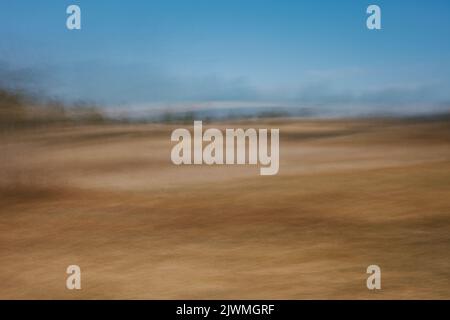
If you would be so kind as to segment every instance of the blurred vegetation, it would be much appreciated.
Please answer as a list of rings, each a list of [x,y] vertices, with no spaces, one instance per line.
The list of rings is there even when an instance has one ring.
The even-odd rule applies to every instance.
[[[44,101],[25,92],[18,90],[16,91],[0,88],[0,130],[5,131],[25,128],[46,126],[58,124],[96,124],[106,122],[107,120],[98,107],[88,103],[80,102],[70,105],[57,100],[51,99]]]

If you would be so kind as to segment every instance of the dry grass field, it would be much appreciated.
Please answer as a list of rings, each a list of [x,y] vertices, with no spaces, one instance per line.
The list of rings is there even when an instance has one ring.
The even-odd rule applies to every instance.
[[[281,119],[213,124],[219,128],[254,127],[280,128],[280,170],[277,176],[260,176],[257,166],[174,166],[170,160],[170,132],[177,127],[191,128],[192,124],[178,126],[158,124],[132,125],[65,126],[2,132],[0,136],[0,298],[15,299],[225,299],[232,298],[269,299],[392,299],[450,299],[450,120],[317,120]],[[380,265],[382,272],[382,291],[369,291],[366,287],[366,267],[372,264]],[[65,286],[67,265],[78,264],[82,271],[82,290],[67,290]]]

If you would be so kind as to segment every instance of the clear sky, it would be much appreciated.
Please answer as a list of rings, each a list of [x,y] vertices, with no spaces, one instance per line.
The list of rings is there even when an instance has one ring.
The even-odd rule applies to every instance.
[[[330,108],[347,112],[362,110],[378,110],[429,111],[448,107],[450,103],[450,0],[371,1],[351,0],[300,1],[276,0],[158,0],[140,1],[96,0],[68,1],[64,0],[14,1],[0,0],[0,74],[3,85],[27,86],[66,100],[90,100],[107,106],[127,107],[169,105],[270,105]],[[371,4],[380,5],[382,12],[382,30],[373,31],[366,29],[366,7]],[[82,30],[70,31],[66,29],[66,7],[71,4],[80,5],[82,14]]]

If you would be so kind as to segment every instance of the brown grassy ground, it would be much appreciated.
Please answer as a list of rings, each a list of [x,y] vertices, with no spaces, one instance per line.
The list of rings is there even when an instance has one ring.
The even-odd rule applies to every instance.
[[[180,298],[184,299],[247,298],[259,299],[348,298],[368,299],[387,298],[450,298],[450,123],[446,121],[404,121],[358,120],[338,121],[274,120],[263,123],[247,123],[251,127],[279,127],[281,137],[281,166],[278,176],[260,176],[258,167],[238,166],[173,166],[170,161],[170,133],[173,127],[162,125],[133,125],[68,127],[4,133],[0,137],[0,298],[65,299],[88,298]],[[71,264],[81,265],[82,273],[82,291],[70,291],[65,288],[66,267]],[[382,291],[371,292],[365,287],[367,265],[378,264],[382,270]],[[245,124],[235,123],[227,127],[237,127]]]

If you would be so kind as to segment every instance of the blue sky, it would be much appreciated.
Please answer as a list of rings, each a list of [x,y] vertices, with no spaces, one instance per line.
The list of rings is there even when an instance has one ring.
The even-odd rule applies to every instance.
[[[18,0],[12,1],[0,0],[0,72],[2,85],[25,86],[65,100],[90,100],[106,106],[127,108],[169,106],[283,106],[325,108],[348,112],[398,109],[406,112],[415,111],[425,112],[448,107],[450,102],[450,2],[445,0],[373,1],[344,0],[340,1],[188,0],[120,1],[116,0],[76,1],[51,0],[31,1]],[[366,28],[366,9],[369,4],[378,4],[382,11],[382,30],[372,32]],[[66,7],[71,4],[80,5],[82,13],[82,29],[77,31],[66,30]]]

